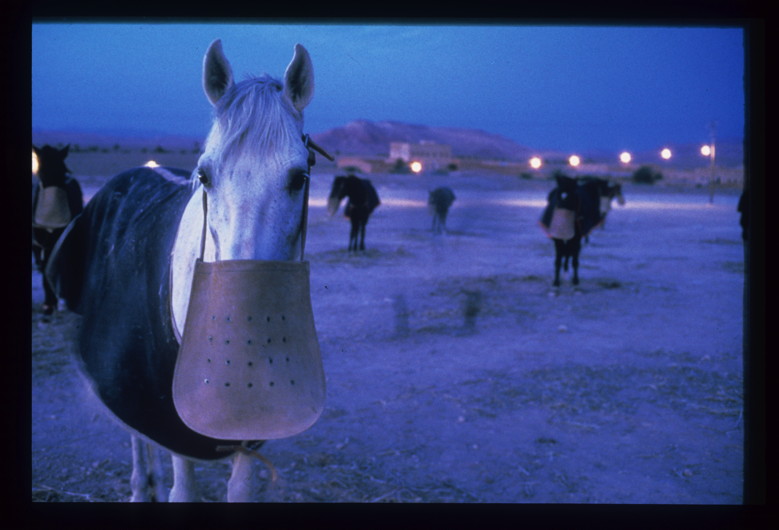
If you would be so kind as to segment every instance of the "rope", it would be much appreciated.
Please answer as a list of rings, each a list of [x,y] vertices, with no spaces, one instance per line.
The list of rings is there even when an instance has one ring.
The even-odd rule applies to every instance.
[[[256,458],[265,464],[269,469],[271,473],[271,482],[275,483],[278,477],[278,474],[272,462],[258,452],[250,449],[242,444],[240,445],[228,445],[218,446],[214,449],[219,452],[236,452]]]

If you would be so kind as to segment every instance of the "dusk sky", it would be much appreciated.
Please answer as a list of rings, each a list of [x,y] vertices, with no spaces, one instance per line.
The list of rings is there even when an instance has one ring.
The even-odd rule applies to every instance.
[[[237,80],[265,73],[281,78],[298,41],[311,53],[315,74],[315,96],[305,113],[306,132],[319,133],[357,119],[479,129],[507,137],[530,148],[570,150],[648,150],[670,143],[695,143],[708,141],[710,123],[716,121],[718,139],[741,139],[744,131],[744,53],[742,28],[680,27],[437,25],[312,25],[34,23],[32,29],[32,129],[127,134],[156,133],[204,137],[211,124],[211,110],[201,86],[202,57],[211,41],[220,38]]]

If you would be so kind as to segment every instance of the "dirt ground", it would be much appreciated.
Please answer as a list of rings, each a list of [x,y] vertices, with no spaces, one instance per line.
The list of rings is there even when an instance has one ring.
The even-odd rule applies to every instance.
[[[742,292],[745,273],[735,190],[718,193],[712,206],[705,190],[673,190],[627,184],[625,207],[615,205],[603,230],[597,229],[581,253],[581,286],[573,288],[567,275],[559,289],[552,288],[553,245],[536,226],[552,183],[475,175],[372,177],[383,202],[368,224],[366,252],[347,254],[348,224],[340,214],[329,218],[324,202],[333,174],[314,175],[307,252],[311,265],[312,300],[327,379],[327,406],[318,423],[300,436],[266,443],[261,452],[274,465],[279,477],[273,482],[268,468],[257,462],[256,501],[264,502],[740,504],[742,497]],[[44,502],[122,502],[130,499],[130,437],[90,399],[68,358],[71,314],[61,310],[46,322],[41,313],[40,274],[32,272],[32,500]],[[428,189],[446,182],[458,195],[448,220],[449,234],[434,237],[425,203]],[[203,501],[222,501],[225,496],[229,462],[197,463]],[[170,460],[163,458],[169,488],[171,480]],[[95,193],[94,178],[84,192]]]

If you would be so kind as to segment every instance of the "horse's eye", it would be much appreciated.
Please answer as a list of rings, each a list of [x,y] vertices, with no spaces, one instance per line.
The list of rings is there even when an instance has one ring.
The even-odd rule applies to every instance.
[[[210,179],[206,171],[202,168],[198,168],[197,173],[198,178],[201,183],[205,186],[208,186],[210,183]]]
[[[309,177],[308,173],[303,171],[296,171],[291,173],[288,186],[290,190],[297,191],[301,190]]]

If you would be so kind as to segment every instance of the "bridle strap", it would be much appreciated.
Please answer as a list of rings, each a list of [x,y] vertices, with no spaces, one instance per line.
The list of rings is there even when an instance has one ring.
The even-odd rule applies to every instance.
[[[203,223],[201,235],[200,250],[200,260],[203,261],[204,257],[205,246],[207,226],[207,192],[203,188],[202,193],[203,219]]]

